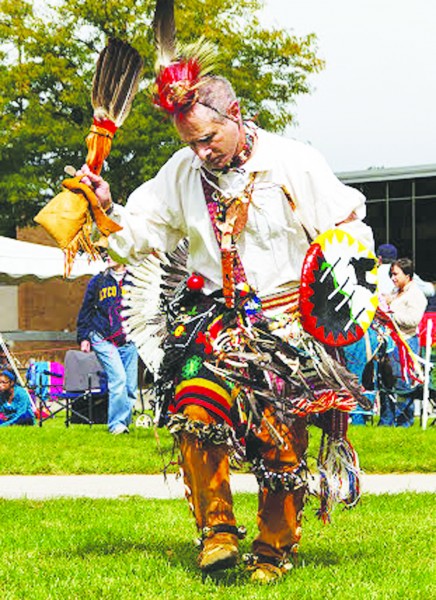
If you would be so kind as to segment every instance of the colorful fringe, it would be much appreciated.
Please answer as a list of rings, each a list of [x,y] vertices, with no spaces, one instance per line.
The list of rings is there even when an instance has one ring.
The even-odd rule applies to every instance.
[[[347,509],[355,506],[361,497],[359,464],[357,455],[346,434],[348,426],[348,414],[333,409],[328,415],[329,419],[324,427],[318,459],[318,468],[320,476],[320,497],[321,505],[317,514],[324,523],[330,522],[332,509],[335,503],[343,503]]]
[[[407,342],[403,337],[400,331],[395,323],[387,313],[386,313],[379,308],[377,310],[374,324],[378,323],[385,327],[398,349],[402,378],[406,380],[410,379],[420,384],[423,384],[423,374],[422,369],[417,361],[413,352]]]

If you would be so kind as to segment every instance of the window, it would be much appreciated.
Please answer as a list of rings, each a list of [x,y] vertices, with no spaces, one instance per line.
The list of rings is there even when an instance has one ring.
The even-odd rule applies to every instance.
[[[372,202],[368,201],[367,206],[367,214],[366,223],[372,228],[376,247],[381,244],[386,242],[387,237],[386,216],[386,203],[378,201],[376,202]]]
[[[416,179],[415,188],[415,193],[417,197],[422,196],[432,196],[436,199],[436,177],[426,177],[422,178]]]
[[[412,194],[412,180],[408,179],[407,180],[403,179],[404,180],[394,180],[389,182],[389,199],[400,199],[411,198]]]
[[[406,257],[413,258],[412,253],[413,248],[412,239],[413,226],[412,219],[412,205],[411,198],[404,200],[391,200],[389,203],[389,242],[396,246],[398,250],[399,257]]]
[[[416,272],[424,279],[432,281],[436,281],[436,263],[435,259],[436,239],[436,198],[434,199],[417,199],[415,211],[416,217],[416,237],[417,241],[416,248]]]

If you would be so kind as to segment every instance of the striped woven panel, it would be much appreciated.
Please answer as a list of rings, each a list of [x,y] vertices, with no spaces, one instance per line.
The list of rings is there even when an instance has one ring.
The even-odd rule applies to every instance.
[[[230,415],[231,406],[233,401],[228,391],[215,381],[200,377],[185,380],[178,384],[176,387],[173,405],[170,410],[173,412],[182,412],[185,405],[193,405],[201,406],[231,426],[233,425]],[[211,378],[215,377],[211,372]]]
[[[262,307],[264,311],[286,307],[289,307],[291,310],[298,307],[299,295],[299,287],[291,287],[287,289],[270,295],[261,297]]]

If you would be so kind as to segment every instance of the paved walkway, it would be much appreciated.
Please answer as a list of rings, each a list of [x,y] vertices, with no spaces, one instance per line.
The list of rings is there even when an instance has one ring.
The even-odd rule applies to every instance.
[[[120,475],[26,476],[13,475],[9,476],[0,476],[0,497],[8,499],[26,498],[31,499],[41,499],[63,497],[113,498],[136,495],[148,498],[169,499],[180,498],[184,496],[183,481],[174,475],[168,475],[166,482],[162,474],[156,475]],[[398,493],[407,491],[426,492],[436,493],[436,474],[364,475],[362,477],[362,487],[363,493],[375,494],[388,493]],[[254,476],[250,474],[238,474],[232,476],[232,489],[234,493],[249,492],[254,494],[257,490],[257,485]],[[318,481],[314,480],[313,487],[317,486]]]

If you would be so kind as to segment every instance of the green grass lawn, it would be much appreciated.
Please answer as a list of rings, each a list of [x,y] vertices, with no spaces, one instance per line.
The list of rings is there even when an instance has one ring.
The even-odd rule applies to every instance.
[[[436,554],[434,548],[434,494],[401,494],[365,497],[353,511],[334,510],[332,525],[325,526],[314,516],[319,502],[313,498],[306,507],[299,566],[285,579],[266,588],[252,584],[242,564],[231,571],[203,579],[196,566],[197,551],[192,542],[197,534],[185,500],[151,500],[135,497],[123,497],[119,499],[61,499],[41,501],[1,500],[0,600],[116,600],[120,599],[207,600],[274,599],[341,600],[407,600],[436,598]],[[172,458],[172,440],[167,431],[132,427],[131,435],[111,436],[105,426],[72,425],[67,430],[61,417],[44,422],[43,426],[0,428],[0,474],[158,473]],[[378,428],[374,426],[350,427],[350,437],[359,453],[362,467],[368,473],[411,472],[436,472],[436,426],[423,431],[417,425],[411,429]],[[256,499],[254,495],[235,495],[235,507],[238,523],[246,525],[249,534],[241,545],[241,553],[250,551],[250,542],[256,534]],[[314,468],[321,431],[312,427],[308,461]]]
[[[67,429],[61,416],[44,422],[43,426],[0,428],[0,474],[42,474],[159,473],[172,459],[172,438],[164,428],[157,431],[132,427],[131,435],[111,436],[104,425],[72,425]],[[424,432],[417,423],[412,429],[390,428],[380,428],[376,426],[350,427],[349,436],[358,452],[363,470],[368,473],[411,472],[436,472],[436,427],[430,427]],[[314,467],[319,446],[320,430],[314,427],[310,427],[309,464]],[[178,467],[171,465],[169,471],[175,471]]]
[[[434,530],[434,494],[401,494],[365,497],[353,511],[335,510],[332,524],[324,526],[314,515],[317,502],[310,502],[306,508],[299,564],[284,580],[266,587],[251,584],[242,564],[223,574],[202,578],[196,566],[197,551],[192,542],[196,534],[192,517],[184,500],[148,500],[136,497],[116,500],[67,499],[43,501],[0,500],[1,521],[0,599],[5,600],[107,600],[161,599],[166,600],[216,600],[304,599],[309,600],[428,599],[436,597]],[[241,552],[248,552],[255,532],[256,495],[236,495],[235,506],[238,522],[247,526],[248,536],[242,543]]]

